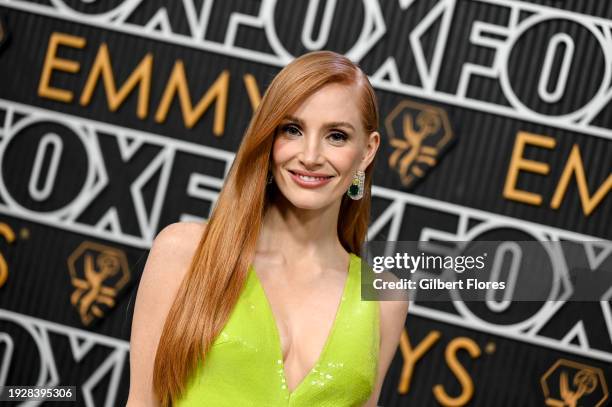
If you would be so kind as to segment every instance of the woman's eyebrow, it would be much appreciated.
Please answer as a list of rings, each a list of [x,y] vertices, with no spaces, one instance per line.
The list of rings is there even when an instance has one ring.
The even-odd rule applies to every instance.
[[[347,122],[343,121],[336,121],[334,122],[329,122],[324,125],[324,127],[328,128],[337,127],[346,127],[351,129],[354,131],[355,129],[353,125]],[[290,115],[286,115],[283,119],[288,120],[295,122],[301,126],[304,127],[304,122],[300,118]]]

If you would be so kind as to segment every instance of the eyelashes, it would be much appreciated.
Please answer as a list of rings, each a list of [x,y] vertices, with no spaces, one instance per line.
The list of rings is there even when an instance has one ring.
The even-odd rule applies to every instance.
[[[282,131],[289,134],[293,135],[297,135],[299,134],[299,130],[296,126],[292,125],[286,125],[282,127]]]
[[[346,141],[350,137],[345,133],[337,130],[330,133],[327,137],[331,140],[336,143],[342,143]],[[301,134],[300,129],[296,126],[292,124],[288,124],[281,127],[282,132],[288,134],[292,136],[297,136]]]
[[[334,141],[343,142],[347,140],[348,138],[348,137],[345,133],[339,132],[334,132],[329,135],[330,138],[334,139]],[[340,138],[334,138],[334,136],[338,137]]]

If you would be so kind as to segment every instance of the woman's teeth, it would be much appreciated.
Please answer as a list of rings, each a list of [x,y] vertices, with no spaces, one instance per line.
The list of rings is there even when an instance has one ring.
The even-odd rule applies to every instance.
[[[319,177],[307,176],[299,174],[297,174],[299,178],[304,180],[307,181],[315,181],[324,180],[330,177]]]

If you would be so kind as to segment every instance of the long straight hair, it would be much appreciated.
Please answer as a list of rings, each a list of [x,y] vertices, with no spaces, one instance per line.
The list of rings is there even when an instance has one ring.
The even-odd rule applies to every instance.
[[[244,285],[248,268],[254,255],[264,213],[271,200],[267,179],[275,133],[285,115],[297,108],[302,101],[327,84],[340,83],[355,86],[359,89],[358,105],[366,135],[378,129],[378,111],[375,93],[367,77],[360,68],[343,55],[330,51],[315,51],[300,56],[284,67],[272,80],[250,121],[211,216],[203,233],[189,268],[166,319],[160,339],[154,363],[153,388],[162,407],[167,407],[182,397],[191,374],[195,373],[199,361],[205,362],[205,355],[226,323]],[[341,204],[337,229],[340,242],[347,251],[360,255],[360,247],[365,239],[370,215],[371,186],[374,161],[366,169],[364,197],[360,200],[352,200],[344,194]]]

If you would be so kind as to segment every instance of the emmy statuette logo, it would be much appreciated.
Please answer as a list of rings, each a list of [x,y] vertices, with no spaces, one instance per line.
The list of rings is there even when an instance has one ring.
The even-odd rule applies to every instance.
[[[68,266],[72,284],[75,289],[71,296],[71,303],[77,310],[82,322],[86,326],[90,325],[94,319],[102,318],[105,314],[105,309],[114,307],[118,293],[130,279],[130,273],[126,256],[124,252],[115,248],[96,243],[85,241],[68,257]]]
[[[442,153],[454,137],[446,112],[440,108],[411,101],[405,100],[397,105],[385,119],[385,127],[389,137],[389,143],[394,149],[389,158],[388,165],[399,174],[402,184],[406,187],[412,187],[416,181],[424,177],[428,171],[438,163]]]
[[[603,406],[608,397],[608,391],[605,378],[601,369],[587,365],[564,359],[560,359],[541,377],[541,385],[544,393],[546,406],[555,407],[596,407]]]

